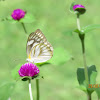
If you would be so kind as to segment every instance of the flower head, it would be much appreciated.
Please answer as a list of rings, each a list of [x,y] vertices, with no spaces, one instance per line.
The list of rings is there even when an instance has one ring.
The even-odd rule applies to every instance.
[[[77,11],[81,14],[85,13],[86,10],[84,6],[80,4],[77,4],[73,6],[73,10],[76,11]]]
[[[27,76],[32,77],[38,74],[39,72],[39,71],[38,67],[31,63],[25,63],[25,64],[21,66],[20,70],[18,72],[21,77]]]
[[[21,20],[19,19],[24,18],[25,14],[25,13],[26,12],[21,9],[16,9],[12,12],[11,17],[15,20]]]

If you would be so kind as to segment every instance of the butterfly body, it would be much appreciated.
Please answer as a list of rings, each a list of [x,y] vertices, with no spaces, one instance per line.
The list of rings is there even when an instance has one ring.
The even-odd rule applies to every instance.
[[[50,43],[49,43],[44,35],[41,31],[42,30],[38,29],[36,31],[30,34],[27,41],[27,45],[26,50],[28,58],[27,59],[28,62],[37,63],[45,62],[50,59],[53,55],[53,48]]]

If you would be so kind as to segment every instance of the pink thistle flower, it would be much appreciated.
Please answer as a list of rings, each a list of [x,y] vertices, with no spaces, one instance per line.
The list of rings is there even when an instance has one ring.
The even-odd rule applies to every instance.
[[[80,4],[77,4],[73,6],[73,10],[76,11],[77,11],[81,14],[85,13],[86,10],[84,6]]]
[[[24,12],[26,11],[24,11],[21,9],[16,9],[12,12],[11,16],[14,20],[18,20],[19,21],[22,17],[23,19],[26,13]]]
[[[77,9],[78,8],[86,8],[83,6],[84,5],[78,4],[73,6],[73,10]]]
[[[31,63],[25,63],[25,64],[21,66],[20,70],[18,72],[21,77],[27,76],[32,77],[38,74],[39,72],[39,71],[38,67]]]

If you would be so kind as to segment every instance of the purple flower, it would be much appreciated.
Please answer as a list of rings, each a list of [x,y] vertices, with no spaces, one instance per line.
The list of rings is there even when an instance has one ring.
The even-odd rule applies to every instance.
[[[38,67],[31,63],[25,63],[25,64],[21,66],[20,70],[18,72],[21,77],[27,76],[32,77],[38,74],[39,72],[39,71]]]
[[[79,4],[73,6],[73,10],[76,10],[78,8],[85,8],[83,5]]]
[[[21,9],[15,9],[12,13],[11,15],[14,20],[21,20],[19,19],[24,18],[25,14],[25,13],[26,12]]]
[[[85,13],[86,10],[84,6],[80,4],[77,4],[73,6],[73,10],[76,11],[77,11],[81,14]]]

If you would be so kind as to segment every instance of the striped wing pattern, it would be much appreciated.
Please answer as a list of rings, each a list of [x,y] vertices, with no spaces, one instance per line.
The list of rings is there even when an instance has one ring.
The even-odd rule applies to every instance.
[[[26,50],[28,58],[27,60],[28,62],[39,63],[44,62],[50,59],[53,55],[53,48],[50,43],[49,43],[44,35],[41,31],[42,30],[38,29],[37,30],[29,35],[27,42]]]

